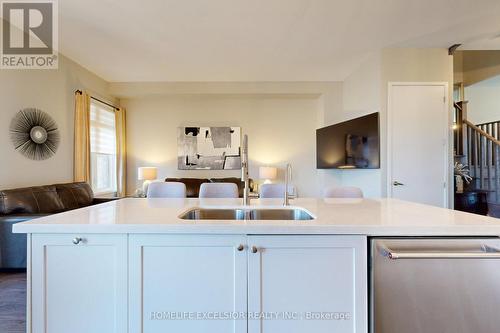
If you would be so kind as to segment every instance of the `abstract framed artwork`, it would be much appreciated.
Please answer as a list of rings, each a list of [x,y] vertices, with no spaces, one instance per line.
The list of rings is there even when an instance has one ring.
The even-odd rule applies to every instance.
[[[178,170],[233,170],[241,168],[241,127],[178,127]]]

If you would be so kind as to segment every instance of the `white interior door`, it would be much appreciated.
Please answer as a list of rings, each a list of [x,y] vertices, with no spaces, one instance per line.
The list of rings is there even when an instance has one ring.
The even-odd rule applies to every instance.
[[[389,103],[388,107],[389,127],[389,196],[400,199],[443,207],[447,207],[448,157],[448,131],[447,100],[448,88],[446,83],[425,83],[405,84],[392,83],[389,87]]]

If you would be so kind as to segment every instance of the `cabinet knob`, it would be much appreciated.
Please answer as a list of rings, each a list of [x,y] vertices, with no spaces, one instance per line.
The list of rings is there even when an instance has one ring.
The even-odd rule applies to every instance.
[[[245,247],[243,246],[245,245],[241,244],[237,247],[237,250],[241,252],[242,251],[243,251]]]
[[[256,246],[252,246],[251,251],[253,253],[257,253],[258,252],[258,248]]]
[[[83,239],[80,237],[76,237],[72,240],[73,244],[77,245],[81,243]]]

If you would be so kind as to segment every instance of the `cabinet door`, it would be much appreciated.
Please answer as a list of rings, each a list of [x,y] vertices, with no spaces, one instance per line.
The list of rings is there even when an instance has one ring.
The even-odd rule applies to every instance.
[[[68,234],[46,235],[37,234],[32,236],[31,276],[32,302],[31,307],[32,333],[112,333],[122,333],[127,331],[127,235],[72,235]]]
[[[187,333],[199,332],[208,333],[246,333],[246,320],[234,317],[237,314],[247,314],[247,248],[239,246],[246,244],[246,237],[239,236],[177,235],[132,235],[130,239],[129,255],[130,261],[130,307],[129,312],[130,332],[153,333],[164,332]]]
[[[290,333],[367,333],[367,271],[366,238],[361,236],[252,236],[247,239],[251,250],[249,254],[249,333],[285,332]]]

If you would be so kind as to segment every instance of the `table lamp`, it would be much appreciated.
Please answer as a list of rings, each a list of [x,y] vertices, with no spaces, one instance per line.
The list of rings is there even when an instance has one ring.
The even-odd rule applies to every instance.
[[[276,179],[277,175],[277,169],[276,167],[262,166],[260,167],[259,168],[259,178],[264,180],[264,184],[268,184],[272,182],[273,179]]]
[[[148,194],[147,193],[148,187],[151,182],[152,181],[157,179],[157,168],[155,167],[139,167],[138,170],[138,180],[143,180],[142,193],[144,197]]]

